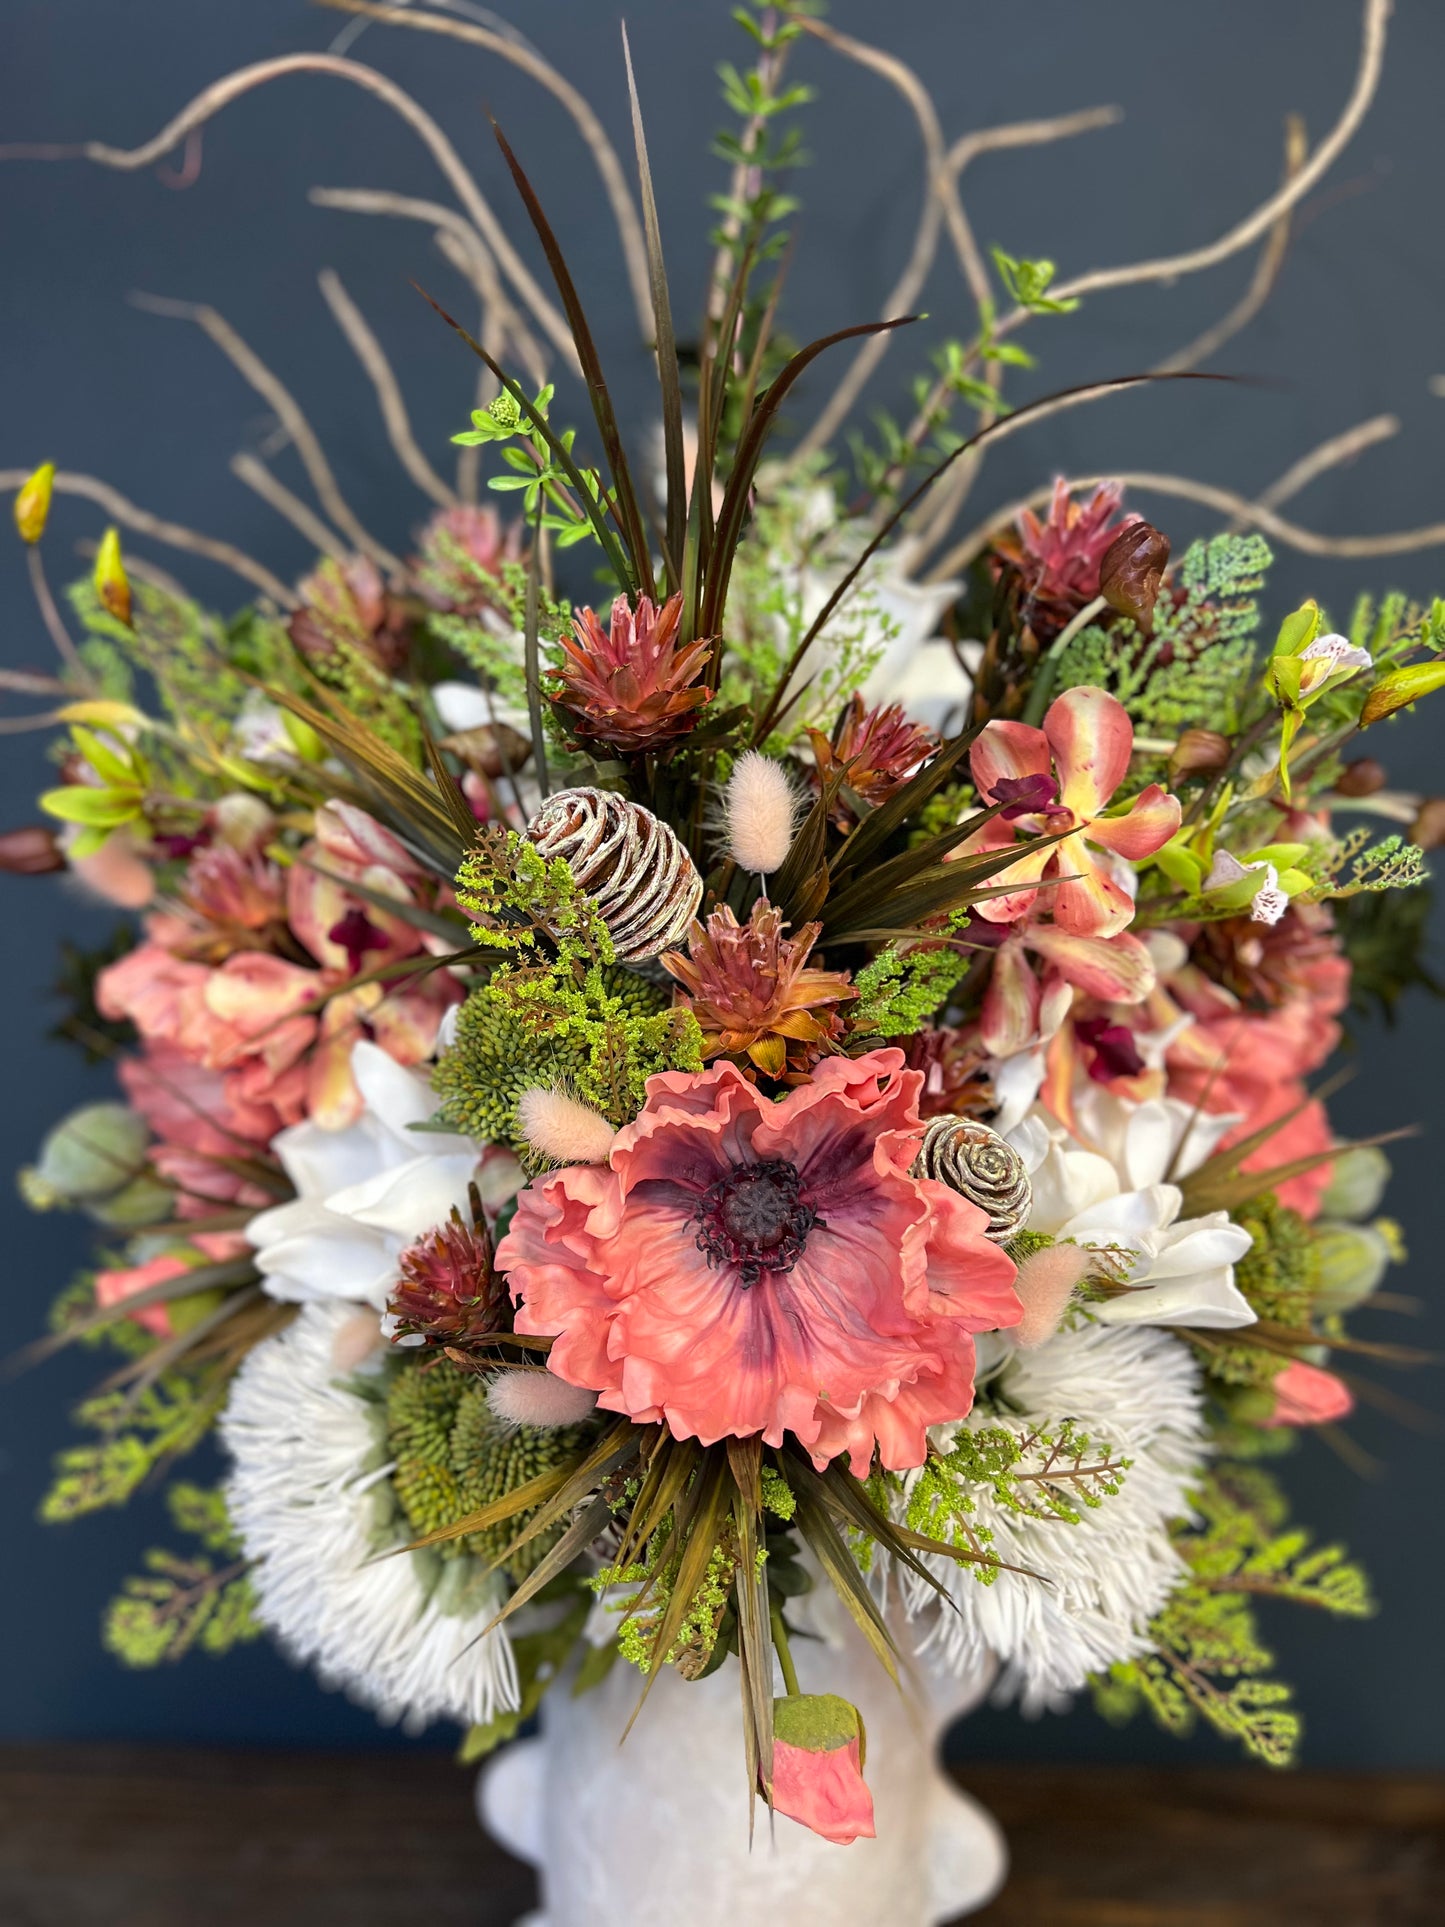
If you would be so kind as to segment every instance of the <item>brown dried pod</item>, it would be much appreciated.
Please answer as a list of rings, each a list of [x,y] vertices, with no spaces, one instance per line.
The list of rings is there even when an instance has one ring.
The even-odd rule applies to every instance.
[[[1147,634],[1152,627],[1153,614],[1170,554],[1169,539],[1147,522],[1138,521],[1124,528],[1109,545],[1100,562],[1099,592],[1111,608],[1133,620]]]
[[[1212,774],[1224,768],[1229,759],[1232,746],[1229,738],[1220,732],[1199,728],[1189,728],[1182,732],[1169,760],[1168,771],[1171,782],[1176,782],[1186,776]]]
[[[986,1234],[994,1242],[1005,1243],[1024,1227],[1032,1205],[1032,1181],[1020,1155],[996,1131],[974,1119],[944,1114],[929,1122],[912,1167],[912,1176],[941,1182],[984,1210],[990,1218]]]
[[[21,875],[34,875],[54,872],[66,869],[66,859],[52,830],[45,825],[33,825],[0,833],[0,872]]]
[[[1409,840],[1421,849],[1435,849],[1445,842],[1445,798],[1426,798],[1421,801],[1420,807],[1409,830]]]
[[[527,837],[546,859],[565,859],[582,889],[593,899],[612,936],[618,962],[631,965],[645,961],[683,943],[701,900],[704,884],[688,852],[671,828],[641,805],[613,793],[586,787],[559,792],[545,802],[527,827]]]
[[[1374,757],[1361,757],[1344,765],[1334,786],[1337,793],[1349,797],[1365,797],[1375,794],[1386,786],[1388,775],[1383,765]]]

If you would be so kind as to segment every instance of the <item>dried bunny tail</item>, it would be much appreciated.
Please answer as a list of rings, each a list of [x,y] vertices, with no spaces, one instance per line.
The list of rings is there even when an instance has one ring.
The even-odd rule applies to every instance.
[[[1075,1291],[1094,1263],[1092,1252],[1075,1244],[1061,1243],[1037,1249],[1020,1266],[1014,1287],[1023,1306],[1023,1317],[1010,1334],[1017,1345],[1028,1351],[1054,1336]]]
[[[521,1130],[533,1150],[553,1164],[605,1163],[616,1132],[610,1121],[558,1085],[547,1087],[535,1086],[523,1090],[516,1103]]]
[[[550,1372],[530,1370],[502,1372],[492,1380],[487,1390],[487,1403],[494,1418],[511,1427],[550,1430],[579,1424],[591,1415],[596,1406],[596,1394],[572,1385]]]
[[[795,835],[803,799],[784,766],[754,749],[737,758],[723,797],[723,826],[728,854],[744,872],[765,876],[775,874],[786,859]]]

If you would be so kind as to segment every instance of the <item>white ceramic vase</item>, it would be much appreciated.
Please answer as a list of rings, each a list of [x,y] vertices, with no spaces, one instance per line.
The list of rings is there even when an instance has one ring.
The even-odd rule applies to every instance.
[[[541,1737],[515,1743],[484,1768],[478,1784],[478,1812],[491,1835],[538,1870],[543,1905],[516,1927],[740,1927],[757,1921],[788,1927],[939,1927],[983,1906],[1002,1886],[1008,1859],[998,1824],[940,1771],[938,1748],[945,1727],[978,1704],[990,1684],[987,1675],[966,1682],[918,1671],[910,1695],[901,1695],[851,1627],[835,1644],[796,1640],[794,1650],[803,1691],[837,1693],[860,1707],[868,1734],[866,1776],[874,1797],[877,1837],[835,1847],[758,1803],[755,1838],[749,1847],[748,1797],[742,1770],[738,1673],[731,1664],[701,1682],[688,1683],[669,1670],[659,1678],[626,1745],[618,1741],[635,1706],[640,1682],[632,1668],[618,1664],[599,1688],[574,1699],[564,1681],[546,1697]]]

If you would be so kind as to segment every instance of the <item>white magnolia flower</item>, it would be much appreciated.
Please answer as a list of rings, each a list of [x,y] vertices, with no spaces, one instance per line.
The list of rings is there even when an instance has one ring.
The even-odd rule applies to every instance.
[[[255,1346],[237,1373],[218,1431],[234,1462],[225,1489],[227,1509],[250,1560],[259,1616],[295,1660],[314,1667],[322,1681],[414,1731],[441,1717],[480,1724],[518,1705],[517,1677],[510,1641],[500,1628],[478,1638],[506,1596],[500,1575],[466,1599],[465,1611],[449,1612],[439,1561],[415,1553],[378,1558],[370,1489],[387,1468],[379,1467],[375,1405],[338,1373],[336,1358],[348,1345],[354,1308],[335,1302],[305,1306],[287,1329]]]
[[[1033,1196],[1027,1229],[1081,1245],[1106,1247],[1123,1267],[1127,1293],[1090,1305],[1090,1315],[1101,1324],[1186,1324],[1208,1329],[1227,1329],[1251,1323],[1256,1316],[1234,1281],[1233,1265],[1249,1251],[1252,1237],[1221,1211],[1181,1221],[1182,1193],[1175,1181],[1199,1166],[1237,1118],[1204,1116],[1176,1099],[1160,1098],[1136,1105],[1093,1086],[1078,1102],[1082,1143],[1046,1114],[1035,1110],[1009,1137],[1030,1171]]]
[[[483,1167],[480,1147],[464,1137],[422,1128],[435,1113],[436,1102],[425,1073],[401,1067],[378,1046],[363,1040],[353,1049],[351,1067],[365,1105],[354,1125],[330,1131],[311,1121],[287,1128],[272,1145],[297,1193],[297,1199],[259,1214],[246,1229],[268,1294],[291,1303],[335,1299],[366,1303],[383,1312],[398,1275],[397,1259],[408,1244],[447,1219],[453,1207],[466,1211],[469,1182],[485,1180],[483,1200],[495,1206],[521,1183],[521,1170],[509,1156],[492,1156]]]
[[[987,1587],[950,1559],[926,1559],[954,1606],[931,1605],[932,1590],[914,1575],[902,1577],[904,1605],[925,1623],[919,1647],[966,1677],[976,1676],[994,1654],[1002,1662],[1001,1695],[1020,1696],[1025,1712],[1060,1706],[1091,1674],[1150,1650],[1147,1627],[1184,1572],[1168,1527],[1190,1512],[1189,1494],[1206,1451],[1198,1368],[1185,1344],[1166,1332],[1137,1327],[1117,1330],[1082,1322],[1029,1352],[1006,1350],[1001,1368],[988,1377],[982,1346],[979,1402],[964,1424],[972,1431],[1001,1426],[1027,1442],[1040,1428],[1055,1434],[1067,1419],[1112,1463],[1124,1456],[1132,1461],[1118,1490],[1076,1521],[1018,1516],[976,1483],[973,1524],[992,1531],[991,1550],[1019,1571],[1000,1571]],[[1044,1459],[1046,1447],[1025,1451],[1023,1470]],[[939,1445],[947,1450],[954,1428],[940,1428]]]

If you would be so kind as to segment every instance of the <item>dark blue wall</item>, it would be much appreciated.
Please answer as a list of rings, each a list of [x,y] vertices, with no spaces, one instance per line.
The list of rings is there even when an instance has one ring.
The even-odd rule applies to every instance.
[[[472,371],[408,286],[408,276],[455,293],[423,230],[317,211],[305,199],[311,183],[441,193],[429,161],[383,108],[333,81],[304,78],[242,101],[206,131],[201,179],[189,192],[75,163],[0,171],[0,466],[53,460],[102,475],[149,508],[234,540],[288,575],[308,560],[302,542],[227,474],[228,456],[265,439],[264,407],[194,329],[137,313],[123,299],[130,288],[216,304],[273,364],[308,407],[361,517],[399,546],[426,506],[388,457],[368,388],[320,302],[314,271],[334,264],[402,367],[418,433],[437,457],[466,411]],[[1068,145],[984,159],[965,183],[979,237],[1077,271],[1207,242],[1252,208],[1278,176],[1284,112],[1298,109],[1319,140],[1350,89],[1359,36],[1358,0],[1234,0],[1141,9],[1136,0],[1013,0],[1007,7],[929,0],[888,8],[835,0],[836,25],[879,38],[928,77],[948,132],[1117,100],[1128,119]],[[1431,0],[1399,0],[1384,85],[1360,136],[1309,203],[1274,300],[1219,365],[1272,379],[1263,387],[1151,390],[1061,417],[1001,449],[970,507],[980,513],[1064,469],[1161,468],[1255,492],[1323,438],[1387,410],[1404,421],[1399,439],[1317,482],[1292,508],[1310,528],[1354,533],[1417,525],[1445,516],[1440,311],[1438,82],[1445,65],[1445,12]],[[50,1454],[67,1440],[62,1406],[84,1388],[94,1364],[70,1358],[0,1390],[1,1734],[371,1744],[375,1727],[264,1650],[145,1677],[123,1673],[98,1649],[97,1616],[116,1579],[161,1524],[152,1504],[57,1531],[33,1523]],[[1442,1561],[1434,1443],[1366,1411],[1352,1430],[1389,1469],[1367,1484],[1308,1442],[1289,1467],[1301,1514],[1366,1557],[1386,1603],[1373,1626],[1334,1625],[1301,1612],[1269,1623],[1310,1714],[1305,1759],[1321,1765],[1445,1766],[1445,1664],[1438,1629]],[[340,23],[294,0],[196,7],[191,0],[8,0],[0,65],[0,140],[143,140],[227,67],[329,42]],[[788,321],[801,339],[875,314],[911,243],[920,174],[915,126],[889,86],[812,47],[796,63],[820,89]],[[355,52],[401,79],[440,116],[515,233],[519,228],[480,110],[491,104],[534,173],[592,309],[629,419],[653,407],[608,217],[588,162],[553,104],[525,79],[469,51],[375,28]],[[703,277],[717,61],[740,52],[723,0],[633,0],[628,9],[678,307],[687,314]],[[46,1036],[45,994],[62,934],[95,939],[110,921],[52,883],[1,879],[0,1195],[48,1121],[108,1082]],[[1421,1002],[1395,1032],[1370,1031],[1338,1114],[1361,1131],[1420,1121],[1437,1135],[1399,1147],[1391,1205],[1406,1221],[1414,1254],[1405,1283],[1428,1307],[1406,1336],[1440,1341],[1436,1254],[1445,1231],[1439,1164],[1445,1009]],[[1175,286],[1103,294],[1072,318],[1031,327],[1042,387],[1148,366],[1233,305],[1253,268],[1245,257]],[[591,96],[620,146],[627,137],[615,8],[592,0],[498,1]],[[87,1243],[76,1221],[33,1218],[3,1194],[3,1350],[31,1336]],[[1445,552],[1372,563],[1281,554],[1271,595],[1279,612],[1314,592],[1342,615],[1358,588],[1399,586],[1423,597],[1445,585]],[[1037,1728],[989,1714],[968,1729],[971,1750],[1180,1758],[1143,1727],[1115,1737],[1084,1711]],[[18,545],[0,537],[3,661],[45,662]],[[20,736],[0,748],[0,824],[29,820],[45,771],[38,738]],[[1398,784],[1445,787],[1427,719],[1380,732]],[[218,603],[241,599],[229,577],[135,542]],[[940,272],[928,296],[935,331],[971,325],[956,279]],[[99,516],[73,502],[58,511],[52,557],[99,531]],[[1180,544],[1214,525],[1202,510],[1144,500]],[[897,346],[879,389],[898,403],[913,349]],[[1408,1388],[1439,1404],[1437,1377]]]

